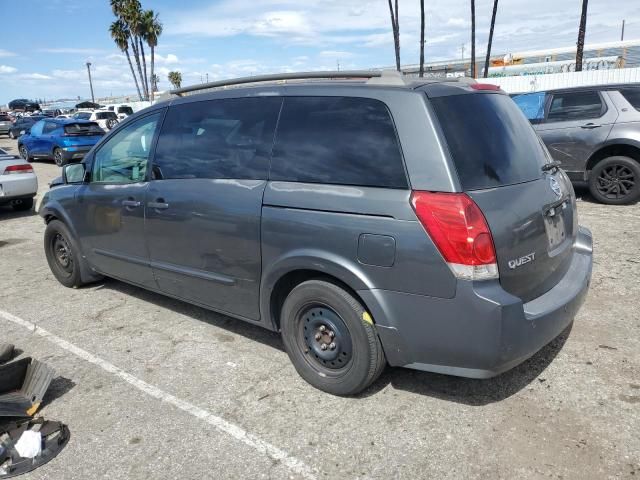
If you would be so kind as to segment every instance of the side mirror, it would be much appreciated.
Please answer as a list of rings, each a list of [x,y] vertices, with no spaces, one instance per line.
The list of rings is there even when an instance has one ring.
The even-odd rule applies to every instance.
[[[86,167],[84,163],[72,163],[64,166],[62,170],[62,179],[64,184],[68,184],[81,183],[85,181],[86,173]]]

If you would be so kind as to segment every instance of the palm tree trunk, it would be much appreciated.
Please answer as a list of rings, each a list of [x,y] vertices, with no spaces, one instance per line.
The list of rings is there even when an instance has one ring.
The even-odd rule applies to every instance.
[[[150,92],[148,79],[147,74],[147,70],[145,54],[143,41],[141,37],[138,37],[140,48],[143,67],[144,78],[144,82],[146,93],[146,100],[148,101],[150,97]]]
[[[151,100],[153,100],[155,93],[156,89],[156,85],[154,73],[154,60],[155,62],[154,53],[154,48],[153,44],[150,46],[151,50],[151,64],[150,68],[151,88]]]
[[[140,58],[139,52],[137,44],[137,37],[131,36],[131,42],[132,46],[140,80],[142,87],[143,99],[147,98],[147,93],[145,88],[144,79],[141,67]]]
[[[498,0],[494,0],[494,4],[493,9],[488,42],[486,56],[483,76],[486,78],[488,77],[490,60],[495,23],[497,12],[498,4]]]
[[[580,23],[579,27],[576,58],[575,68],[575,72],[582,71],[583,63],[583,54],[586,31],[588,0],[582,0],[582,10]]]
[[[471,0],[471,77],[475,79],[477,75],[476,74],[476,67],[475,60],[476,62],[475,53],[475,0]]]
[[[424,56],[425,34],[425,19],[424,0],[420,0],[421,18],[421,27],[420,50],[420,58],[419,77],[424,77]]]
[[[397,71],[400,71],[400,49],[399,34],[398,11],[398,0],[395,0],[395,14],[394,12],[394,8],[391,0],[388,0],[388,3],[390,12],[394,42],[394,46],[396,63],[396,67]]]
[[[126,55],[134,80],[139,98],[140,98],[141,102],[143,99],[137,79],[132,62],[130,56],[128,49],[128,48],[125,51]]]

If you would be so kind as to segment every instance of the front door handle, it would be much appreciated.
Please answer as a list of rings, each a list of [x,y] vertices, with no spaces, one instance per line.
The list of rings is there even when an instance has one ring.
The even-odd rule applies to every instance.
[[[594,129],[600,127],[601,125],[593,123],[589,123],[582,125],[581,128],[586,129]]]
[[[163,201],[165,200],[162,199],[158,199],[158,201],[154,202],[148,202],[146,207],[155,209],[160,210],[168,209],[169,208],[169,204]]]
[[[128,208],[133,208],[138,207],[142,204],[141,203],[140,201],[136,201],[132,199],[130,199],[122,201],[122,205]]]

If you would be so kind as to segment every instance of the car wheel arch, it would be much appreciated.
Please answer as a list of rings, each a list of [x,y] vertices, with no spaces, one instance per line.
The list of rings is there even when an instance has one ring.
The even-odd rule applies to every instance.
[[[373,283],[357,265],[343,258],[334,258],[323,253],[297,252],[272,263],[270,267],[263,272],[260,291],[260,310],[265,326],[278,332],[280,319],[279,315],[280,309],[289,292],[302,282],[312,279],[322,279],[335,284],[346,290],[368,308],[365,301],[356,293],[360,290],[374,288]]]
[[[610,141],[592,154],[587,161],[585,170],[588,174],[595,166],[600,161],[613,156],[625,156],[633,159],[640,163],[640,142],[635,142],[624,139]]]

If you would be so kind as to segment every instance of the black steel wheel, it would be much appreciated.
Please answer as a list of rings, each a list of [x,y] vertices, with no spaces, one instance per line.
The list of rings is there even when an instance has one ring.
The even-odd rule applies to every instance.
[[[352,395],[360,392],[371,384],[382,372],[386,363],[383,351],[370,315],[359,301],[341,287],[324,280],[309,280],[298,285],[290,292],[283,305],[281,315],[281,329],[286,351],[299,374],[309,383],[320,390],[337,395]]]
[[[68,287],[77,287],[83,284],[81,277],[81,256],[68,228],[61,222],[57,220],[52,220],[46,227],[44,238],[44,245],[47,261],[53,274],[60,283]]]
[[[62,150],[58,148],[55,148],[53,152],[53,156],[55,164],[60,167],[64,166],[66,163]]]
[[[630,203],[638,199],[640,195],[640,165],[634,160],[628,157],[617,156],[607,158],[598,163],[591,172],[589,182],[590,191],[594,198],[602,203],[618,205],[623,204]]]

